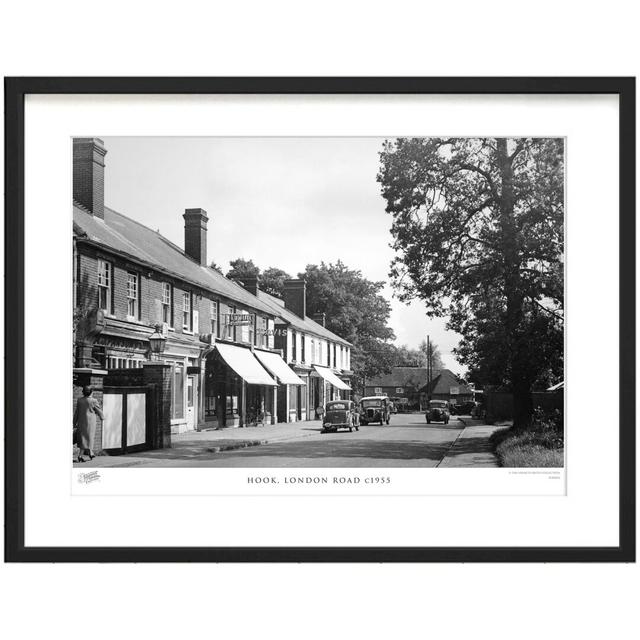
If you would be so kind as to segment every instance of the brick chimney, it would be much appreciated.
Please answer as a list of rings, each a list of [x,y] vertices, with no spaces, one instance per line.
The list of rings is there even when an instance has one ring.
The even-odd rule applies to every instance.
[[[257,296],[259,287],[258,286],[258,277],[244,277],[237,280],[239,284],[241,284],[245,290],[252,294],[252,295]]]
[[[284,282],[284,297],[285,308],[291,311],[303,319],[306,315],[306,281],[299,279],[291,279]]]
[[[323,311],[323,313],[317,313],[312,315],[311,318],[317,323],[324,327],[326,326],[326,315]]]
[[[104,158],[107,152],[101,139],[97,138],[73,138],[73,198],[97,218],[104,219]]]
[[[207,265],[207,227],[208,217],[206,211],[200,208],[194,208],[192,209],[186,209],[183,217],[185,221],[185,240],[184,245],[186,254],[200,264]]]

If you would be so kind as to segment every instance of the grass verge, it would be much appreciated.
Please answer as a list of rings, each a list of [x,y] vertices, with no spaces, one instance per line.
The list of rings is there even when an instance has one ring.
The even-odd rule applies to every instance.
[[[502,467],[564,467],[564,458],[563,439],[557,432],[549,430],[539,430],[521,431],[515,432],[512,428],[496,431],[491,437],[490,441]]]

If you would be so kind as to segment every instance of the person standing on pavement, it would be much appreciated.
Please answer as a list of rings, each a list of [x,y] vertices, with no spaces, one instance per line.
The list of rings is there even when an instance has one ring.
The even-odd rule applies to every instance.
[[[73,426],[78,429],[78,436],[77,444],[79,448],[78,457],[78,462],[85,462],[83,455],[88,453],[90,460],[95,457],[93,451],[96,426],[96,414],[104,421],[104,415],[96,399],[92,397],[93,390],[91,386],[84,386],[82,390],[84,396],[77,400],[73,421]]]

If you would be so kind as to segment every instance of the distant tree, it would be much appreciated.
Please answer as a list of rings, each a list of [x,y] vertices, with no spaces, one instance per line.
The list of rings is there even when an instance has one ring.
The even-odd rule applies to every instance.
[[[238,279],[242,281],[243,278],[257,278],[260,274],[260,268],[254,264],[253,260],[246,260],[242,258],[238,258],[229,262],[231,269],[227,272],[226,277],[232,279]]]
[[[351,361],[352,368],[358,377],[370,377],[391,371],[395,361],[396,349],[391,343],[395,336],[392,329],[387,325],[390,314],[390,304],[380,293],[385,283],[371,281],[363,277],[361,271],[349,269],[342,261],[332,264],[309,265],[298,276],[306,281],[307,289],[307,314],[325,313],[327,328],[353,344]]]
[[[284,291],[284,281],[291,278],[289,274],[283,270],[275,267],[271,267],[264,270],[259,277],[259,285],[260,289],[268,293],[282,299]]]
[[[484,379],[503,384],[514,393],[514,428],[529,426],[533,410],[531,392],[550,372],[560,376],[563,362],[564,145],[562,139],[452,138],[402,138],[386,142],[380,155],[381,165],[378,177],[389,213],[394,216],[391,231],[397,256],[392,263],[390,276],[401,300],[423,299],[431,316],[449,315],[448,327],[463,335],[456,353],[460,361]]]
[[[223,274],[223,272],[220,266],[214,261],[212,261],[210,265],[209,264],[210,268],[220,273],[221,274]]]
[[[439,348],[431,339],[428,344],[426,340],[423,340],[419,346],[419,350],[423,355],[424,362],[426,367],[430,355],[431,359],[431,367],[434,372],[445,368]]]

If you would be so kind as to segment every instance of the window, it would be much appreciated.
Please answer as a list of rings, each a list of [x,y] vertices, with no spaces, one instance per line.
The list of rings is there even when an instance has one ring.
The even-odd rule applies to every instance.
[[[191,330],[191,294],[186,292],[183,295],[183,329],[189,331]]]
[[[331,367],[331,347],[330,343],[327,343],[327,367]]]
[[[219,337],[219,319],[218,321],[219,313],[219,305],[218,301],[213,301],[213,299],[210,303],[211,327],[211,332],[214,337]]]
[[[336,357],[337,351],[337,346],[334,342],[333,349],[333,366],[334,368],[338,368]]]
[[[301,333],[301,362],[305,362],[306,357],[305,356],[305,335]]]
[[[311,363],[314,363],[315,361],[315,343],[314,339],[311,339],[310,349],[311,353]]]
[[[184,363],[176,363],[173,365],[172,388],[172,419],[179,419],[184,418]]]
[[[98,260],[98,304],[99,308],[107,313],[112,313],[112,265],[104,260]]]
[[[257,345],[263,347],[267,346],[268,341],[267,330],[267,319],[261,316],[257,318],[256,322],[257,324],[257,332],[256,341]]]
[[[166,325],[172,326],[172,318],[171,307],[172,291],[170,283],[162,283],[162,322],[168,324]]]
[[[404,389],[401,387],[396,387],[396,394],[400,395],[404,393]]]
[[[256,316],[255,314],[251,314],[251,316],[249,328],[249,341],[252,345],[256,344]]]
[[[292,335],[292,361],[297,361],[297,334],[294,330],[291,335]]]
[[[377,395],[381,395],[382,393],[382,387],[375,387],[374,392]]]
[[[138,283],[139,277],[137,273],[127,272],[127,314],[128,318],[139,319],[139,300]]]

